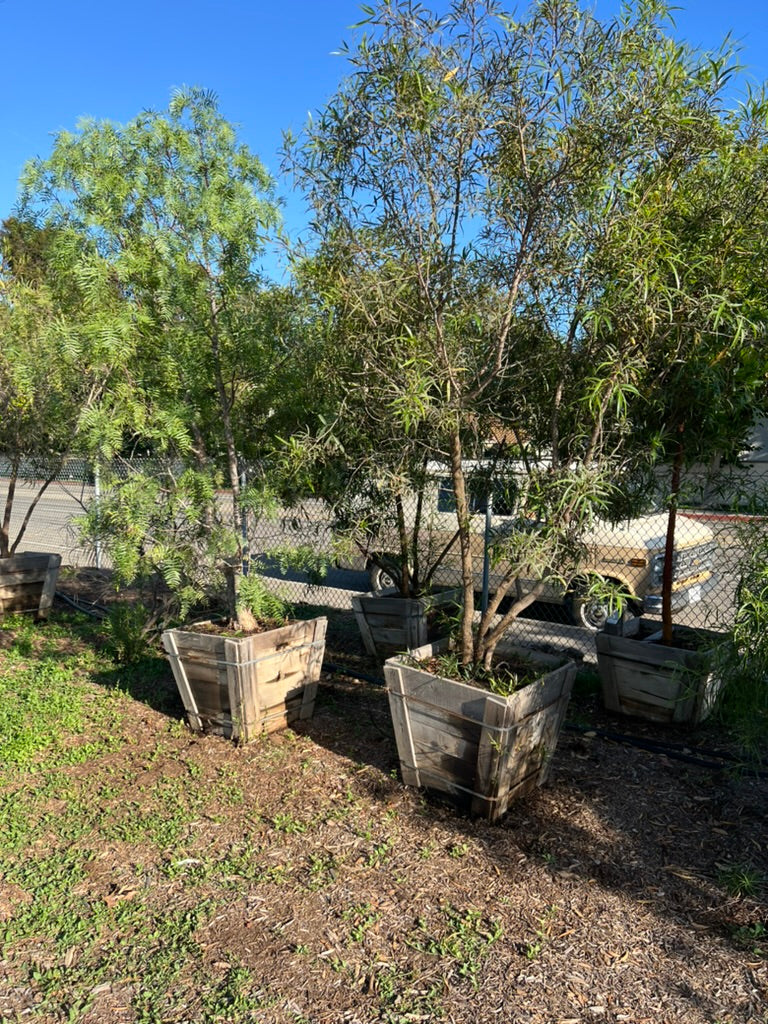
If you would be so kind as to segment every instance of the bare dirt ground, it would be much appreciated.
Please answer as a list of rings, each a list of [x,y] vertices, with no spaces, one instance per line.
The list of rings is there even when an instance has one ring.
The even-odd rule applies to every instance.
[[[131,793],[152,793],[152,783],[177,774],[203,792],[194,820],[171,849],[108,840],[88,863],[86,884],[92,897],[116,903],[140,891],[148,907],[182,910],[205,906],[187,959],[156,1017],[137,1012],[138,978],[116,960],[108,980],[77,1019],[87,1024],[132,1024],[137,1021],[250,1021],[268,1024],[354,1024],[443,1020],[455,1024],[581,1024],[594,1021],[639,1024],[765,1024],[768,1020],[768,780],[733,771],[712,749],[729,752],[727,738],[704,729],[692,735],[607,717],[587,679],[573,700],[547,787],[512,810],[497,826],[470,820],[445,804],[402,786],[383,688],[334,670],[324,673],[314,717],[305,727],[239,749],[225,740],[168,726],[183,715],[168,671],[151,700],[138,691],[124,713],[129,743],[104,756],[98,772],[130,781]],[[6,996],[0,995],[0,1020],[65,1020],[35,1012],[35,985],[23,983],[18,949],[4,963]],[[361,655],[350,617],[339,614],[331,619],[326,662],[375,678],[381,669]],[[216,1015],[200,993],[200,976],[224,993],[236,970],[247,980],[248,999]],[[603,739],[599,730],[621,732],[667,748],[667,753]],[[120,816],[119,793],[102,813]]]

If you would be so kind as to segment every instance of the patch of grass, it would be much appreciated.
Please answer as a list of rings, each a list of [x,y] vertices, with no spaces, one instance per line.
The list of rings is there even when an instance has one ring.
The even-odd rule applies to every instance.
[[[342,918],[350,924],[350,940],[356,944],[362,942],[368,930],[380,919],[381,915],[373,909],[369,903],[365,902],[354,905],[343,912]]]
[[[109,660],[91,644],[94,637],[92,624],[74,616],[38,628],[29,618],[4,619],[4,629],[11,634],[11,642],[0,658],[0,768],[40,768],[42,754],[56,755],[59,764],[82,763],[113,747],[120,724],[120,699],[111,700],[81,684],[111,667]],[[83,741],[86,731],[99,737]]]
[[[762,922],[755,922],[754,924],[740,927],[734,930],[733,937],[738,946],[746,950],[753,956],[764,957],[768,958],[768,925]]]
[[[63,664],[54,659],[46,658],[26,663],[19,661],[0,672],[0,765],[6,768],[13,766],[29,765],[41,751],[55,747],[67,733],[76,733],[82,730],[85,719],[84,696],[72,684],[77,674],[77,667]]]
[[[381,1008],[381,1020],[386,1024],[406,1024],[413,1021],[427,1021],[443,1019],[445,1014],[440,998],[443,988],[442,982],[434,982],[425,985],[412,971],[403,969],[393,964],[379,964],[372,974],[372,986],[378,997]]]
[[[254,1020],[253,1014],[265,1008],[266,1003],[259,983],[244,966],[234,965],[228,969],[223,979],[212,986],[210,990],[204,994],[202,999],[203,1019],[206,1024],[236,1024],[240,1021],[249,1022]]]
[[[755,896],[765,884],[765,879],[762,873],[750,865],[734,864],[720,866],[717,877],[717,883],[730,895],[736,897]]]
[[[411,947],[447,962],[448,972],[469,980],[473,987],[477,988],[477,976],[484,960],[493,944],[501,938],[503,931],[500,922],[495,919],[485,919],[479,911],[472,909],[461,911],[449,905],[442,908],[443,924],[436,929],[430,929],[422,919],[418,923],[418,927],[406,940]]]

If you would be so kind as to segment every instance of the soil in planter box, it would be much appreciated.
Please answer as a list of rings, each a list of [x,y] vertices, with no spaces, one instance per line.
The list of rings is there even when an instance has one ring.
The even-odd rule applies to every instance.
[[[423,670],[438,676],[469,684],[501,696],[509,696],[541,676],[541,667],[535,665],[522,656],[508,657],[495,659],[491,668],[487,669],[475,665],[463,666],[456,654],[451,652],[439,655],[418,663]]]
[[[705,650],[708,645],[706,638],[700,638],[693,634],[674,632],[671,647],[674,649],[692,652],[700,652]],[[647,643],[658,646],[670,646],[663,643],[661,634],[648,637],[646,641]]]
[[[214,635],[235,639],[255,635],[293,624],[297,620],[287,619],[275,619],[259,621],[256,629],[246,630],[235,628],[225,621],[218,622],[210,621],[187,625],[181,627],[187,632],[195,632],[203,634]]]

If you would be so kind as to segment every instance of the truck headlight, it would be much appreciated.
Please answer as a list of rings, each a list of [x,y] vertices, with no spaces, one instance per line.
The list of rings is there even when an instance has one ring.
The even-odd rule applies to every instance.
[[[663,577],[664,561],[664,554],[658,554],[652,559],[651,566],[651,570],[652,582],[656,585],[660,585]]]

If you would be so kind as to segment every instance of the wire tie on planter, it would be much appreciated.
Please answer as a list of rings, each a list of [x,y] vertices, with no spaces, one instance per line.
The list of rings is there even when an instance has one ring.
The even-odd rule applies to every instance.
[[[433,771],[413,765],[405,765],[410,769],[419,773],[420,776],[424,776],[431,777],[439,781],[443,785],[448,784],[452,790],[457,790],[490,803],[495,803],[510,798],[508,794],[500,796],[489,796],[461,785],[452,781],[448,781],[444,777]],[[428,783],[423,785],[419,788],[430,788]]]
[[[484,731],[507,735],[519,729],[519,722],[506,726],[499,726],[487,724],[480,719],[465,715],[459,712],[447,709],[442,705],[437,705],[431,702],[393,690],[388,690],[389,696],[398,698],[404,702],[418,704],[431,710],[435,710],[477,726]]]
[[[324,641],[313,641],[308,643],[296,646],[292,645],[280,650],[274,651],[257,658],[246,661],[239,661],[235,662],[226,660],[217,660],[212,663],[218,666],[223,666],[244,667],[257,664],[261,662],[279,657],[310,648],[318,648],[324,646]],[[184,661],[189,655],[179,655],[166,652],[166,656],[171,660]]]

